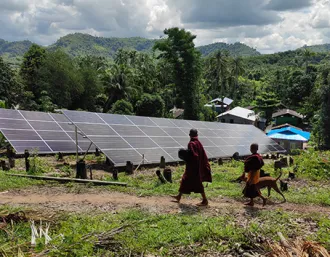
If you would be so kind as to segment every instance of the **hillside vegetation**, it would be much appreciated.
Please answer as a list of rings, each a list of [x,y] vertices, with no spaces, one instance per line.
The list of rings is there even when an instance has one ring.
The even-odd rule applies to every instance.
[[[230,54],[234,56],[256,56],[261,55],[257,50],[250,47],[244,44],[237,42],[233,44],[228,44],[220,42],[216,43],[198,47],[196,48],[201,52],[203,56],[206,56],[220,50],[225,50],[229,51]]]
[[[52,51],[34,44],[30,48],[24,55],[21,65],[14,68],[6,59],[0,58],[0,71],[3,78],[0,82],[0,99],[8,109],[18,105],[21,109],[45,111],[52,111],[58,108],[75,109],[122,114],[133,114],[141,116],[168,117],[173,106],[185,109],[184,119],[214,121],[217,113],[203,105],[217,97],[228,97],[234,100],[232,106],[255,106],[254,110],[267,120],[267,125],[272,124],[272,113],[284,105],[304,115],[305,121],[313,131],[315,142],[319,145],[324,145],[330,148],[330,115],[329,111],[330,73],[330,57],[328,53],[313,52],[307,48],[273,54],[241,57],[231,53],[228,49],[216,50],[215,46],[224,47],[224,44],[213,44],[215,53],[206,48],[204,54],[211,53],[202,58],[198,49],[194,44],[196,36],[183,29],[173,28],[164,31],[165,37],[154,41],[140,38],[122,39],[98,38],[81,34],[70,35],[62,38],[55,44],[49,47]],[[245,49],[243,44],[233,44],[232,49]],[[104,58],[104,54],[114,55],[112,59]],[[153,49],[158,56],[149,54]]]
[[[119,38],[113,37],[109,38],[101,37],[96,37],[86,34],[77,33],[73,34],[69,34],[63,37],[62,37],[53,44],[46,48],[53,51],[59,48],[68,54],[73,57],[80,56],[85,56],[89,55],[108,58],[109,57],[113,58],[118,50],[123,48],[126,49],[135,50],[141,52],[151,52],[154,45],[158,40],[154,39],[147,39],[139,37],[123,38]],[[219,50],[227,50],[232,56],[256,56],[261,54],[254,49],[241,43],[230,44],[222,43],[215,43],[213,44],[197,47],[198,49],[204,57]],[[23,56],[31,46],[32,42],[28,41],[8,42],[0,39],[0,56],[5,56],[9,58],[14,58]]]

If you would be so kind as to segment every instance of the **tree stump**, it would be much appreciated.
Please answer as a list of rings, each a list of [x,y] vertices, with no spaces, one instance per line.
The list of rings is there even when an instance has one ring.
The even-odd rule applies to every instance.
[[[62,161],[63,159],[63,154],[60,152],[59,151],[57,161]]]
[[[26,171],[27,173],[30,169],[30,165],[29,158],[30,155],[28,150],[25,150],[24,152],[25,164]]]
[[[100,156],[100,153],[98,148],[96,148],[95,151],[95,156]]]
[[[172,170],[169,168],[165,168],[163,172],[163,175],[166,180],[171,183],[172,183]]]
[[[1,160],[1,166],[3,171],[9,171],[10,169],[11,168],[7,165],[5,160]]]
[[[134,167],[132,162],[128,161],[126,163],[126,167],[125,171],[127,175],[132,175],[134,172]]]
[[[156,174],[161,182],[163,184],[167,183],[166,182],[165,178],[162,176],[164,175],[162,175],[160,170],[158,170],[157,169]]]
[[[113,179],[117,181],[118,179],[118,170],[116,169],[114,169],[112,173],[113,177]]]
[[[294,163],[294,161],[292,157],[290,155],[289,162],[289,163],[291,167]]]
[[[160,166],[158,167],[163,168],[165,168],[165,164],[166,166],[165,161],[165,160],[164,156],[161,156],[160,162]]]
[[[107,156],[106,159],[105,164],[109,166],[111,166],[112,165],[110,160]]]
[[[77,162],[76,167],[76,178],[87,179],[87,171],[85,161],[81,160]]]

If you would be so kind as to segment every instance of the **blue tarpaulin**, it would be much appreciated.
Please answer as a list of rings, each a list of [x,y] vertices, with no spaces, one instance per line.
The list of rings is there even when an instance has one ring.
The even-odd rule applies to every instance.
[[[284,128],[272,130],[267,133],[268,136],[275,139],[293,140],[300,141],[308,141],[310,138],[310,133],[305,131],[300,130],[292,127],[284,127]]]

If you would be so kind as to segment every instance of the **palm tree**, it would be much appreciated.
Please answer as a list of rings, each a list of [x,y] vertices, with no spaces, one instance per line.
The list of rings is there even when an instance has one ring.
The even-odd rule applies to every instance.
[[[220,89],[220,94],[221,96],[225,94],[226,92],[226,80],[228,71],[227,67],[228,63],[228,53],[224,51],[218,50],[211,58],[209,64],[209,68],[212,78],[214,75],[214,77],[216,88],[217,91],[219,87]]]
[[[235,78],[234,95],[234,99],[236,99],[236,95],[238,88],[238,77],[244,73],[245,71],[244,65],[243,63],[243,59],[240,57],[236,57],[233,59],[232,66],[233,64],[231,72],[234,76]]]
[[[307,48],[305,48],[302,50],[302,54],[303,60],[305,64],[305,71],[307,74],[309,62],[311,58],[312,57],[316,54]]]
[[[108,112],[111,108],[112,104],[118,100],[125,99],[131,99],[133,94],[137,92],[137,88],[135,88],[133,81],[133,70],[127,66],[123,64],[117,65],[119,64],[114,64],[110,69],[106,70],[103,76],[102,80],[105,86],[105,92],[108,98],[107,99],[104,107],[102,112]]]

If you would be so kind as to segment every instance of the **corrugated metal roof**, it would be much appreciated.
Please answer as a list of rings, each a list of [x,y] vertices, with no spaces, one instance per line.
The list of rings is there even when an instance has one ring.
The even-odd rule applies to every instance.
[[[229,105],[234,101],[232,99],[225,97],[223,99],[221,98],[217,98],[212,100],[210,103],[217,102],[217,101],[222,102],[227,105]]]
[[[282,134],[289,135],[294,134],[299,135],[304,138],[308,141],[310,138],[310,132],[303,131],[299,129],[297,129],[293,127],[286,127],[279,129],[275,129],[268,132],[267,135],[270,136],[274,134],[280,133]]]
[[[256,117],[254,111],[240,107],[235,107],[233,109],[223,113],[217,116],[217,117],[221,117],[225,115],[231,115],[245,119],[252,120],[250,121],[255,121]]]
[[[293,110],[287,109],[281,109],[283,110],[279,110],[278,112],[272,114],[272,118],[273,118],[287,114],[289,114],[296,117],[303,119],[304,117],[304,116]]]
[[[302,136],[297,134],[288,134],[278,133],[274,133],[276,134],[268,135],[268,136],[273,139],[280,139],[285,140],[300,141],[307,142],[308,140]]]

